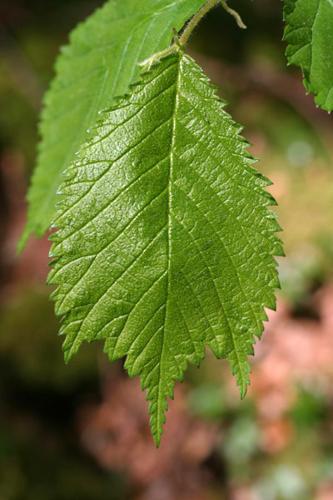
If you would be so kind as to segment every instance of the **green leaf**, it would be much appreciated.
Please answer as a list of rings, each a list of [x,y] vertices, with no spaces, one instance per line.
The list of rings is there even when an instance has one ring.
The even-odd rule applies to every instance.
[[[299,66],[302,70],[304,77],[304,84],[307,90],[315,95],[315,103],[328,112],[333,111],[333,0],[285,0],[285,16],[286,26],[284,38],[288,45],[286,53],[289,63]]]
[[[205,0],[115,0],[110,0],[75,30],[70,37],[70,44],[63,49],[56,65],[56,76],[45,98],[40,127],[41,140],[37,164],[28,196],[29,208],[27,224],[19,246],[22,249],[32,232],[41,237],[48,228],[55,212],[56,192],[60,183],[62,171],[72,163],[75,153],[87,138],[89,129],[95,124],[99,110],[109,107],[116,96],[124,94],[139,74],[138,63],[152,54],[169,46],[174,28],[179,30],[184,24],[203,4]]]
[[[140,375],[143,388],[147,389],[154,439],[159,444],[167,406],[167,398],[172,396],[175,381],[182,379],[188,363],[199,364],[204,356],[205,344],[209,345],[216,355],[228,359],[244,396],[249,379],[248,355],[252,353],[254,338],[261,335],[265,318],[264,307],[275,308],[274,289],[279,285],[274,257],[283,251],[275,233],[279,228],[275,218],[268,208],[275,200],[263,189],[270,183],[251,167],[253,160],[246,151],[247,145],[239,135],[240,128],[232,121],[208,80],[192,59],[180,53],[165,59],[142,77],[142,81],[114,108],[104,114],[104,120],[96,129],[95,137],[81,149],[76,163],[68,170],[62,187],[56,224],[58,230],[52,237],[53,269],[48,280],[57,286],[54,296],[57,314],[64,316],[61,331],[66,337],[64,348],[66,360],[70,359],[84,341],[104,340],[106,353],[112,361],[126,356],[125,366],[131,376]]]
[[[288,15],[293,12],[297,0],[284,0],[284,17]]]

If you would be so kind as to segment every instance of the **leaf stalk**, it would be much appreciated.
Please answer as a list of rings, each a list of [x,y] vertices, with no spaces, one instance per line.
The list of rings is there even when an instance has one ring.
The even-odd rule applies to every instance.
[[[246,29],[246,26],[238,12],[228,6],[227,0],[207,0],[207,1],[192,18],[187,24],[183,32],[179,37],[176,32],[172,45],[166,49],[156,53],[138,64],[140,66],[145,67],[149,70],[153,65],[162,59],[183,49],[187,44],[193,32],[197,26],[209,11],[219,4],[236,20],[238,26],[242,29]]]
[[[240,15],[237,11],[233,9],[228,5],[227,0],[221,0],[222,7],[223,7],[225,11],[233,17],[234,17],[239,28],[244,29],[248,28],[247,27],[243,21]]]

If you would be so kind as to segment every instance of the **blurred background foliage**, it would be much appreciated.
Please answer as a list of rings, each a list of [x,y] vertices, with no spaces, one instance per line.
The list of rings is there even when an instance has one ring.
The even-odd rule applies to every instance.
[[[225,363],[214,359],[209,352],[200,369],[190,368],[184,384],[177,386],[175,402],[171,402],[165,436],[160,451],[155,450],[149,434],[145,402],[136,381],[126,380],[121,363],[110,366],[98,346],[86,346],[67,367],[63,362],[58,328],[46,283],[48,240],[31,241],[23,256],[16,258],[15,245],[26,218],[24,196],[35,161],[38,117],[43,94],[53,74],[54,61],[60,46],[67,42],[68,32],[103,2],[92,0],[0,0],[0,411],[0,500],[180,499],[275,500],[329,500],[333,498],[333,161],[333,139],[332,118],[314,107],[312,98],[305,95],[298,70],[286,67],[282,37],[282,6],[279,0],[232,0],[249,28],[242,32],[222,9],[213,10],[195,32],[189,50],[204,67],[228,103],[230,112],[242,124],[253,153],[261,159],[258,168],[275,182],[270,189],[279,203],[278,211],[287,255],[280,263],[281,283],[277,312],[270,313],[263,342],[258,344],[253,362],[252,384],[247,398],[241,402]]]

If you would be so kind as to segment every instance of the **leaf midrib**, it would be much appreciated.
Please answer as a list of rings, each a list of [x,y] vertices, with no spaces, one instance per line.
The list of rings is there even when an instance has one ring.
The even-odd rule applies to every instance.
[[[168,181],[168,194],[167,217],[168,222],[167,253],[167,269],[166,292],[166,303],[164,319],[164,325],[163,329],[159,368],[159,379],[157,405],[157,440],[159,441],[161,431],[163,424],[160,419],[164,413],[163,409],[161,410],[161,405],[166,397],[161,395],[161,390],[163,358],[165,342],[165,331],[168,313],[169,298],[171,294],[170,287],[170,281],[172,258],[172,220],[173,200],[172,187],[173,179],[174,157],[174,151],[176,140],[177,115],[179,106],[179,98],[181,78],[181,72],[182,60],[180,55],[179,57],[179,63],[175,62],[177,69],[177,78],[175,88],[175,99],[173,112],[171,118],[172,122],[170,148],[169,174]]]

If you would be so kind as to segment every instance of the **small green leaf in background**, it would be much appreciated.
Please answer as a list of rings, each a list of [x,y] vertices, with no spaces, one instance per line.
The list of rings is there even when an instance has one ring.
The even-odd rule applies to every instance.
[[[98,10],[85,22],[77,27],[70,36],[70,44],[63,49],[56,65],[56,76],[45,98],[40,127],[41,140],[37,164],[28,195],[29,208],[27,224],[19,246],[23,248],[31,233],[41,236],[48,229],[55,212],[56,192],[60,184],[62,172],[72,163],[75,153],[87,138],[88,134],[87,130],[95,124],[99,111],[111,105],[115,97],[124,94],[138,75],[138,63],[152,54],[169,46],[173,33],[173,28],[179,30],[184,24],[203,4],[205,0],[116,0],[109,0],[104,7]]]
[[[331,112],[333,107],[333,0],[285,0],[285,18],[286,26],[284,38],[288,45],[286,53],[289,63],[299,66],[302,70],[304,77],[304,84],[307,90],[315,95],[315,100],[316,104],[325,110]]]
[[[172,397],[175,381],[182,379],[188,363],[200,364],[207,343],[216,355],[228,359],[243,396],[249,381],[248,355],[253,353],[255,338],[261,335],[266,317],[264,307],[275,308],[274,290],[279,285],[274,256],[282,253],[281,244],[275,234],[280,228],[268,207],[275,202],[264,188],[270,183],[252,167],[253,160],[246,151],[247,145],[239,134],[240,129],[231,119],[202,70],[187,56],[179,53],[165,59],[142,77],[142,81],[132,89],[132,93],[104,115],[102,123],[96,128],[94,137],[82,147],[76,162],[68,169],[62,186],[56,224],[58,230],[52,237],[53,269],[48,280],[57,286],[54,296],[57,314],[64,316],[61,331],[66,337],[64,344],[65,358],[69,360],[84,341],[103,340],[110,360],[126,357],[125,366],[131,376],[139,375],[148,396],[153,437],[159,445],[167,406],[167,398]]]

